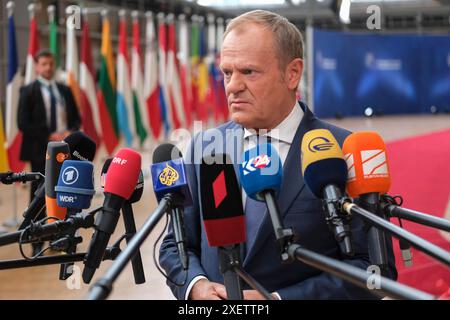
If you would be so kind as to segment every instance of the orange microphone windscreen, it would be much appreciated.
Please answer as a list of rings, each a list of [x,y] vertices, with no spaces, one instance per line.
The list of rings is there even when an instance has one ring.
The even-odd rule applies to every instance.
[[[345,159],[347,163],[348,172],[347,185],[347,192],[352,197],[358,197],[363,194],[370,193],[378,193],[382,194],[388,192],[391,183],[390,178],[385,143],[379,134],[373,131],[365,131],[353,133],[347,137],[343,145],[343,151]]]

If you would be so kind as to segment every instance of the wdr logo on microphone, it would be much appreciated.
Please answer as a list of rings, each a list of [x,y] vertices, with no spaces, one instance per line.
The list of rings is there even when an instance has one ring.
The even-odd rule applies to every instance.
[[[66,168],[65,169],[62,174],[62,179],[64,184],[67,185],[71,185],[75,183],[78,180],[79,176],[78,170],[74,167],[70,166]]]
[[[363,166],[363,170],[364,178],[368,179],[373,178],[381,178],[388,177],[388,170],[386,158],[386,154],[384,150],[366,150],[361,152],[361,157]]]

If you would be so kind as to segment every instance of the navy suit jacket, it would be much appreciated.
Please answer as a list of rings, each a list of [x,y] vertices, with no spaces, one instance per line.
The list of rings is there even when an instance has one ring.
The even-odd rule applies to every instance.
[[[314,196],[304,184],[301,171],[301,143],[303,136],[307,131],[320,128],[330,130],[341,146],[350,132],[332,125],[316,118],[304,103],[299,102],[304,114],[283,167],[283,183],[278,198],[280,210],[285,227],[292,227],[296,235],[296,242],[306,248],[318,253],[341,260],[356,267],[366,270],[370,264],[368,253],[366,236],[362,221],[354,217],[352,223],[352,237],[355,254],[351,259],[341,255],[338,245],[326,223],[322,201]],[[261,225],[255,239],[247,250],[243,260],[243,268],[270,292],[276,291],[283,299],[376,299],[368,290],[362,289],[336,277],[299,262],[288,264],[282,264],[270,218],[266,210],[261,220]],[[233,122],[228,122],[217,128],[204,131],[195,137],[185,157],[186,169],[194,203],[192,207],[186,208],[184,212],[184,221],[186,230],[189,261],[187,280],[183,286],[179,287],[167,282],[177,299],[184,299],[187,287],[193,278],[199,275],[203,275],[213,282],[223,283],[223,278],[219,270],[219,261],[217,248],[209,247],[203,225],[199,193],[199,164],[203,156],[213,153],[228,153],[236,164],[240,163],[243,139],[243,127]],[[186,275],[182,270],[172,229],[170,228],[160,248],[160,263],[170,278],[178,283],[182,283]],[[396,279],[395,261],[392,249],[392,242],[388,241],[390,267],[388,277]],[[239,166],[235,165],[236,172]]]

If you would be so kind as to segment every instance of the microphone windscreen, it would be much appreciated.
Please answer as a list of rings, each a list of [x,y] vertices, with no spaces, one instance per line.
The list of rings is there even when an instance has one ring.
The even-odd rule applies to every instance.
[[[116,195],[125,199],[129,199],[136,186],[141,168],[141,155],[132,149],[124,148],[119,150],[115,157],[113,159],[107,173],[107,178],[105,184],[104,192]]]
[[[353,133],[347,137],[343,145],[343,151],[345,159],[347,163],[348,172],[347,185],[347,192],[352,197],[358,197],[363,194],[370,193],[378,193],[383,194],[388,192],[391,183],[388,166],[388,161],[386,153],[386,146],[383,140],[379,134],[373,131],[366,131]]]
[[[66,160],[63,164],[60,173],[58,183],[55,189],[57,197],[57,202],[58,206],[62,207],[78,209],[86,209],[90,207],[92,198],[95,192],[94,188],[93,173],[93,163],[86,161],[82,161]]]
[[[159,202],[166,194],[181,195],[183,198],[183,207],[192,206],[192,198],[181,153],[173,144],[162,144],[155,149],[153,156],[153,163],[150,168],[151,172],[154,192],[158,201]]]
[[[139,201],[140,201],[141,198],[143,193],[144,187],[144,177],[142,169],[139,174],[138,181],[136,186],[131,196],[128,201],[130,202],[128,203],[135,203]]]
[[[301,147],[302,155],[301,159],[302,165],[302,171],[305,183],[314,195],[319,198],[323,198],[323,189],[328,185],[334,185],[344,192],[347,178],[347,168],[346,163],[343,157],[343,153],[338,143],[330,131],[325,129],[316,129],[307,132],[303,137]]]
[[[110,166],[113,159],[114,158],[107,158],[102,168],[101,173],[101,181],[100,183],[102,188],[104,188],[106,179],[107,172]]]
[[[96,143],[88,136],[84,133],[80,131],[76,131],[67,136],[64,140],[69,146],[71,154],[72,159],[76,160],[89,161],[93,161],[96,151]]]
[[[64,221],[68,209],[57,206],[55,187],[57,183],[62,165],[68,159],[70,159],[70,152],[69,145],[65,142],[49,142],[47,146],[45,166],[45,200],[47,215],[49,217],[54,217]],[[49,223],[53,222],[53,219],[48,219]]]
[[[257,145],[257,146],[244,152],[242,159],[244,159],[240,167],[240,181],[247,195],[251,198],[260,201],[265,201],[260,192],[272,190],[276,193],[280,192],[282,181],[282,164],[279,155],[271,143],[266,143]]]
[[[180,158],[182,158],[182,155],[180,151],[177,147],[172,144],[168,143],[166,143],[158,146],[155,150],[153,154],[153,163],[160,163]]]
[[[229,156],[224,154],[218,154],[203,158],[200,167],[200,197],[204,226],[209,246],[222,247],[241,243],[246,241],[246,234],[245,217],[243,208],[241,192],[233,165]]]

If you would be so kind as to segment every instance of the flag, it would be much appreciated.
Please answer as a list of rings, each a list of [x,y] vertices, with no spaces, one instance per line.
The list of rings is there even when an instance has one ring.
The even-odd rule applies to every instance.
[[[67,26],[66,43],[66,84],[70,87],[78,108],[80,107],[80,99],[79,76],[79,57],[77,41],[76,35],[76,31],[74,27],[70,25]],[[55,26],[55,34],[56,32],[56,24]]]
[[[110,25],[108,17],[105,15],[103,18],[102,33],[101,60],[99,78],[99,88],[97,94],[102,130],[103,141],[109,156],[113,153],[118,144],[118,125],[116,109],[116,91],[115,93],[116,84],[112,45],[110,35]]]
[[[140,28],[138,16],[138,11],[133,11],[133,36],[132,59],[132,68],[131,81],[133,96],[133,109],[135,117],[135,124],[136,132],[139,138],[140,145],[142,146],[147,136],[147,132],[146,128],[149,128],[147,110],[145,106],[142,58],[142,54],[140,44]]]
[[[35,66],[34,58],[39,50],[39,38],[34,10],[34,6],[30,4],[29,8],[30,14],[30,23],[29,34],[30,32],[29,40],[28,51],[26,63],[26,71],[24,84],[27,85],[31,83],[36,79]]]
[[[119,44],[117,62],[117,85],[116,106],[119,128],[125,139],[127,146],[132,146],[133,140],[136,130],[133,122],[134,114],[132,109],[133,103],[130,75],[130,70],[128,50],[127,39],[127,27],[125,11],[120,11],[119,34]]]
[[[3,121],[2,113],[0,107],[0,172],[5,172],[9,170],[8,157],[6,148],[6,144],[4,132]]]
[[[8,35],[7,74],[6,103],[6,117],[5,121],[6,125],[6,146],[8,157],[9,168],[13,171],[18,172],[23,170],[25,166],[24,162],[20,161],[20,151],[22,143],[22,134],[19,130],[17,124],[17,116],[19,93],[20,87],[22,83],[22,78],[19,71],[17,46],[13,10],[13,6],[9,7],[8,20]]]
[[[218,104],[218,88],[217,81],[218,73],[216,67],[216,33],[215,20],[213,15],[208,15],[208,25],[207,29],[208,37],[208,51],[206,59],[208,70],[208,86],[206,98],[206,103],[209,111],[211,109],[214,116],[214,121],[216,125],[220,123],[221,119],[221,111]]]
[[[198,117],[202,122],[207,123],[209,119],[209,103],[208,99],[209,81],[209,75],[207,62],[206,47],[206,43],[205,28],[203,23],[201,23],[199,29],[199,54],[197,72],[197,103]]]
[[[86,18],[83,23],[82,31],[81,48],[80,80],[80,113],[84,132],[95,141],[97,145],[97,149],[99,148],[102,140],[101,135],[101,123],[99,111],[99,106],[96,94],[96,87],[92,54],[90,43],[90,38],[89,27]]]
[[[63,73],[61,69],[60,49],[58,39],[58,26],[57,19],[55,14],[56,10],[56,5],[50,5],[47,9],[48,14],[49,18],[49,44],[50,50],[53,54],[55,58],[55,63],[56,71],[55,75],[56,79],[64,81]]]
[[[179,15],[179,42],[180,46],[178,55],[180,64],[180,76],[183,98],[183,102],[185,107],[186,113],[186,120],[188,130],[192,125],[192,117],[194,110],[193,104],[191,72],[190,60],[189,41],[189,27],[185,15]]]
[[[224,29],[224,19],[219,17],[217,20],[216,49],[216,55],[217,77],[216,79],[218,88],[218,92],[217,96],[219,108],[220,108],[223,121],[228,121],[229,117],[228,103],[225,91],[223,75],[219,67],[220,65],[220,58],[221,44],[223,39]]]
[[[183,97],[179,72],[179,62],[177,56],[175,33],[174,14],[169,14],[167,18],[168,24],[168,40],[167,63],[167,88],[170,100],[173,128],[176,129],[186,127],[186,112]]]
[[[153,13],[149,11],[146,14],[146,49],[145,58],[144,91],[144,95],[147,112],[147,118],[150,124],[150,129],[155,140],[159,140],[161,136],[162,122],[162,114],[159,102],[159,94],[160,90],[158,82],[159,80],[159,74],[156,48],[157,46],[157,42],[153,18]]]
[[[199,40],[199,28],[198,19],[196,15],[192,15],[191,34],[190,56],[191,64],[191,88],[190,88],[192,100],[192,108],[193,112],[195,112],[197,120],[200,120],[198,104],[198,77],[199,55],[199,48],[200,44]]]
[[[166,75],[167,67],[167,27],[165,22],[163,13],[158,13],[158,42],[159,44],[158,49],[159,75],[159,102],[161,109],[161,116],[162,118],[166,136],[167,136],[171,128],[169,121],[172,117],[170,113],[171,113],[170,99],[169,99],[167,87],[167,73]]]

